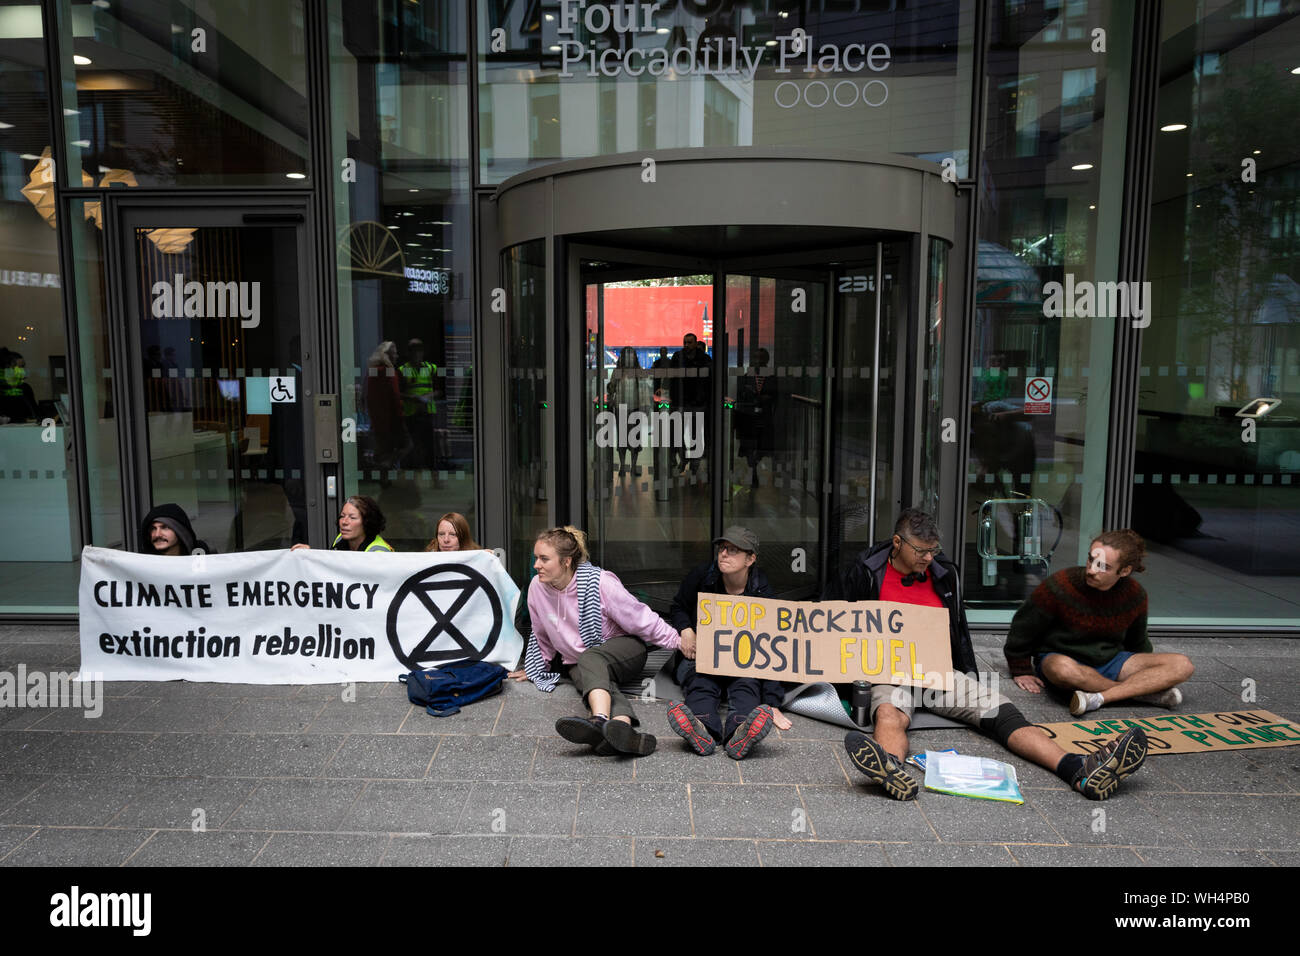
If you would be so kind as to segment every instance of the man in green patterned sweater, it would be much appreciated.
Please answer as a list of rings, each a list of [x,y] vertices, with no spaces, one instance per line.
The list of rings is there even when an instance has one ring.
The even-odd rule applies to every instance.
[[[1013,679],[1019,688],[1039,694],[1047,683],[1072,693],[1069,711],[1076,717],[1107,704],[1128,699],[1173,709],[1183,702],[1177,685],[1191,677],[1195,667],[1184,654],[1154,653],[1147,632],[1148,602],[1146,592],[1130,575],[1144,570],[1145,545],[1141,537],[1129,529],[1104,532],[1090,544],[1088,565],[1060,570],[1038,586],[1014,616],[1004,649]]]

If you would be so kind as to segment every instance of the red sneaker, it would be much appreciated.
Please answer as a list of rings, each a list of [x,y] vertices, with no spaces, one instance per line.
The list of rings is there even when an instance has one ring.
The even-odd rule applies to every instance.
[[[770,731],[772,727],[773,715],[771,707],[767,705],[761,705],[752,711],[738,727],[726,745],[726,753],[735,760],[744,759],[751,751]]]
[[[670,702],[667,712],[668,720],[672,730],[687,741],[697,754],[704,756],[711,755],[714,751],[716,746],[711,734],[683,702]]]

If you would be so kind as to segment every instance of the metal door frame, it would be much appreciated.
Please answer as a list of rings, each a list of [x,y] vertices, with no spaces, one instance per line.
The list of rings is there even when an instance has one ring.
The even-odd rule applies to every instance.
[[[316,293],[318,286],[314,248],[315,224],[310,196],[292,193],[231,195],[230,191],[167,193],[134,190],[129,194],[104,196],[107,328],[114,377],[112,391],[121,457],[124,537],[131,542],[150,503],[151,476],[148,455],[148,423],[143,385],[139,303],[135,295],[135,276],[139,275],[134,234],[136,227],[200,227],[291,226],[295,228],[298,276],[299,329],[304,388],[299,401],[302,434],[304,499],[309,543],[323,547],[334,516],[325,496],[327,476],[336,475],[337,465],[317,465],[311,399],[319,392],[324,368],[320,347],[323,331]]]
[[[671,255],[591,242],[566,243],[566,275],[563,314],[570,330],[585,332],[585,300],[580,261],[606,257],[635,267],[610,275],[641,278],[647,272],[712,274],[714,328],[711,373],[716,384],[727,372],[730,339],[725,317],[726,279],[732,275],[781,278],[777,273],[807,272],[809,280],[823,283],[826,291],[823,315],[822,450],[819,466],[822,486],[818,542],[818,594],[824,589],[829,571],[832,430],[840,408],[834,393],[840,329],[836,305],[838,291],[836,283],[844,262],[864,262],[873,270],[874,308],[870,445],[869,538],[876,541],[876,499],[879,464],[880,370],[882,362],[883,256],[885,242],[906,242],[916,237],[903,234],[870,242],[803,251],[793,256],[781,254],[709,258]],[[583,524],[591,504],[585,491],[587,435],[584,345],[582,358],[573,349],[556,349],[557,379],[565,381],[569,394],[582,397],[568,405],[568,433],[583,438],[558,465],[568,470],[569,518]],[[715,477],[726,474],[722,441],[714,440],[710,453],[710,539],[722,532],[725,486]],[[903,316],[891,361],[904,379],[909,336],[907,326],[916,315]],[[605,539],[603,508],[595,508],[596,528],[586,528],[594,556],[603,554]],[[722,436],[723,408],[717,401],[712,407],[714,436]],[[902,489],[907,461],[895,460],[893,488]],[[604,352],[604,317],[597,322],[597,355]],[[896,434],[895,443],[903,441],[901,432]]]

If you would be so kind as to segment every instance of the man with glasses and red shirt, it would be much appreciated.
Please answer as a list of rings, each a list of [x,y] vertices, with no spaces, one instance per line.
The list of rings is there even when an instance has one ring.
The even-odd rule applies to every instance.
[[[1130,729],[1092,755],[1067,754],[1041,729],[1032,725],[1006,697],[977,682],[977,665],[960,596],[960,572],[942,552],[936,523],[927,513],[909,507],[896,520],[893,538],[861,553],[824,598],[854,601],[888,601],[945,608],[948,612],[953,671],[951,687],[925,693],[925,706],[933,713],[966,723],[997,739],[1008,750],[1057,774],[1063,781],[1090,799],[1103,800],[1114,794],[1121,781],[1139,768],[1146,757],[1147,739],[1140,728]],[[914,799],[920,788],[905,767],[907,732],[916,704],[913,688],[876,683],[872,689],[870,712],[876,738],[851,730],[844,739],[846,749],[854,766],[896,800]]]

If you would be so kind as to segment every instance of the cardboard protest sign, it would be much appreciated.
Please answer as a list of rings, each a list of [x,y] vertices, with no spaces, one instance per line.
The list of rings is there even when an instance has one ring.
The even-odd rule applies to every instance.
[[[459,660],[480,660],[513,667],[524,645],[512,622],[519,590],[490,552],[379,554],[308,550],[164,557],[88,547],[82,552],[79,600],[82,673],[100,674],[104,680],[175,680],[253,683],[314,683],[394,680],[399,674]]]
[[[696,668],[702,673],[802,682],[817,680],[843,684],[863,679],[873,683],[938,686],[952,670],[948,610],[893,602],[798,602],[742,596],[701,594],[698,601]]]
[[[1116,735],[1136,726],[1141,727],[1149,739],[1148,754],[1176,754],[1300,745],[1300,723],[1285,720],[1267,711],[1256,710],[1193,715],[1162,715],[1154,717],[1085,720],[1037,725],[1047,732],[1064,751],[1076,753],[1088,753],[1096,751]]]

